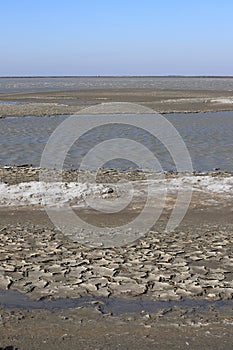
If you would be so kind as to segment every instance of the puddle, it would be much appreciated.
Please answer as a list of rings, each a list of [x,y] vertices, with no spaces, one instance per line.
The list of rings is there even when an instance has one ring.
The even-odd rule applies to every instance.
[[[213,307],[217,309],[225,307],[233,307],[233,301],[229,300],[207,301],[209,300],[183,299],[179,301],[166,301],[144,300],[137,298],[128,300],[126,299],[115,298],[91,297],[56,299],[52,300],[44,298],[37,301],[33,300],[17,291],[11,291],[0,291],[0,307],[26,309],[30,310],[35,309],[45,309],[49,310],[60,309],[70,309],[80,307],[97,307],[104,314],[110,313],[115,316],[130,313],[141,313],[142,310],[147,313],[157,313],[164,309],[170,309],[176,307],[188,307],[192,309],[191,312],[196,313],[192,308],[197,308],[197,311],[204,310]]]
[[[69,105],[96,105],[100,103],[97,101],[65,101],[63,102],[62,103],[62,104]]]
[[[0,99],[0,106],[1,104],[4,105],[17,105],[28,104],[26,102],[14,101],[1,101]]]

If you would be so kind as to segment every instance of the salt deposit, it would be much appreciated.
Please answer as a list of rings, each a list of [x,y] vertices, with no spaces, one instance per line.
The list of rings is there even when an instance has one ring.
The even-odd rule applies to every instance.
[[[122,198],[130,193],[134,196],[139,198],[147,194],[148,188],[151,193],[156,195],[161,193],[168,194],[175,194],[179,191],[187,191],[200,192],[210,194],[216,194],[229,197],[233,195],[233,176],[222,177],[204,176],[194,176],[192,175],[173,178],[127,182],[116,184],[97,184],[72,182],[64,183],[57,182],[49,183],[34,181],[19,183],[21,184],[9,185],[4,183],[0,183],[0,206],[4,206],[8,205],[15,206],[40,205],[44,204],[54,206],[61,206],[71,201],[75,201],[75,205],[80,205],[85,204],[85,200],[96,199],[100,198],[113,200],[122,196]]]

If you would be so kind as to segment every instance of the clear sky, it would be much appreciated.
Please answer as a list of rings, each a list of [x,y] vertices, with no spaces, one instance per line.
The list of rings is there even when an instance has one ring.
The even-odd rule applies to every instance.
[[[0,0],[0,75],[151,75],[233,75],[233,0]]]

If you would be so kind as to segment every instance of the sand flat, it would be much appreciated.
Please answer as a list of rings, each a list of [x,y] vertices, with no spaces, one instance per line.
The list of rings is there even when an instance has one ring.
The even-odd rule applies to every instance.
[[[6,102],[27,102],[24,104],[0,104],[0,117],[15,116],[24,116],[65,115],[74,114],[87,107],[102,103],[117,102],[129,102],[139,104],[150,108],[159,113],[170,113],[181,112],[185,113],[192,112],[203,112],[228,111],[233,109],[233,91],[182,90],[167,90],[145,89],[111,89],[107,90],[103,89],[83,90],[34,92],[0,93],[0,100]]]

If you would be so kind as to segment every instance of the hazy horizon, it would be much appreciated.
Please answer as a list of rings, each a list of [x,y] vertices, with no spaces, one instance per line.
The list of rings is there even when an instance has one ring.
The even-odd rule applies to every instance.
[[[4,75],[0,75],[0,78],[80,78],[115,78],[113,77],[120,78],[148,78],[179,78],[233,78],[233,75],[177,75],[173,74],[175,75],[170,74],[172,75],[27,75],[8,75],[10,76]]]
[[[28,0],[12,0],[8,2],[2,2],[0,6],[1,51],[0,60],[0,77],[79,76],[211,76],[233,76],[233,47],[232,43],[233,27],[232,17],[233,9],[233,3],[229,0],[212,0],[189,2],[182,0],[159,1],[149,0],[142,2],[138,0],[119,0],[115,2],[110,2],[106,0],[92,1],[70,0],[65,2],[61,0],[55,0],[35,2]]]

